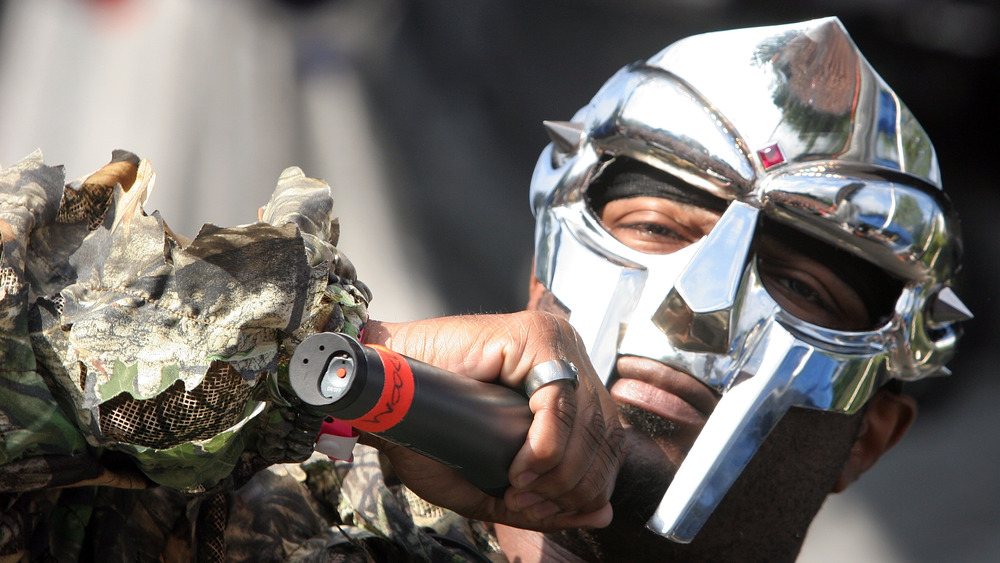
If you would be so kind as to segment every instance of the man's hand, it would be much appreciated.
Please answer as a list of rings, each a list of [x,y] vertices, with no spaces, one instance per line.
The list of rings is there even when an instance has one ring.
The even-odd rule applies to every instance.
[[[623,454],[624,434],[609,394],[596,375],[575,330],[564,320],[546,313],[526,312],[507,315],[462,316],[403,323],[368,322],[364,335],[364,343],[384,345],[391,350],[462,375],[519,389],[532,367],[550,360],[567,359],[579,369],[577,389],[563,381],[542,386],[531,396],[529,405],[534,417],[526,442],[516,456],[509,471],[511,485],[502,500],[489,496],[464,479],[457,471],[404,448],[367,434],[361,440],[380,449],[389,457],[398,476],[413,491],[429,501],[471,518],[542,531],[583,527],[604,527],[612,521],[612,511],[609,501]]]

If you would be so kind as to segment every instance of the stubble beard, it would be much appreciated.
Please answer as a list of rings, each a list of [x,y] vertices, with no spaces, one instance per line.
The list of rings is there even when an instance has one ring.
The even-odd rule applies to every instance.
[[[659,440],[668,439],[674,436],[680,429],[678,425],[672,421],[659,416],[641,408],[630,404],[618,404],[618,410],[619,416],[623,423],[625,423],[642,432],[655,440]]]

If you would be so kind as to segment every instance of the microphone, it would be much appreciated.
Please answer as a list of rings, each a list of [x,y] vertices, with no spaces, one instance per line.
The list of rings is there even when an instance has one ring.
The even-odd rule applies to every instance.
[[[500,498],[509,486],[508,468],[525,440],[533,416],[525,396],[507,387],[467,378],[375,345],[362,345],[357,339],[341,333],[322,332],[309,336],[295,350],[288,369],[291,386],[300,399],[323,412],[360,430],[372,433],[459,470],[472,483],[490,495]]]

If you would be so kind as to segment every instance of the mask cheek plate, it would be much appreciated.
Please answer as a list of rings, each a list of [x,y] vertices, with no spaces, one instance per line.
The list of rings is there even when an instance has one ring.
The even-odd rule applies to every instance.
[[[697,254],[679,275],[667,297],[651,316],[652,322],[669,337],[674,347],[696,352],[724,353],[729,349],[730,317],[756,227],[758,211],[742,202],[733,202],[703,242]]]
[[[649,276],[646,267],[603,249],[594,239],[595,231],[565,222],[558,209],[545,216],[547,242],[543,247],[552,251],[536,253],[536,276],[570,311],[570,320],[583,340],[596,371],[606,385],[618,354],[618,343],[622,314],[633,311]],[[583,280],[576,274],[586,270],[587,275]]]
[[[849,412],[855,410],[868,399],[884,366],[884,356],[879,354],[871,356],[844,354],[821,349],[801,340],[777,320],[773,319],[749,340],[743,362],[734,376],[745,373],[725,393],[689,452],[647,526],[653,531],[677,542],[688,543],[693,539],[780,419],[793,406]]]

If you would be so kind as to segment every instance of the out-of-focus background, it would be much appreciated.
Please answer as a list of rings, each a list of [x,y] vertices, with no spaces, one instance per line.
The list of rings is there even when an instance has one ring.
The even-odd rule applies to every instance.
[[[936,143],[946,188],[962,214],[967,269],[959,293],[976,315],[952,368],[955,376],[915,387],[923,409],[911,434],[853,488],[830,499],[811,531],[800,561],[1000,561],[1000,488],[994,469],[1000,465],[1000,384],[991,352],[1000,348],[995,332],[1000,253],[994,240],[1000,233],[1000,191],[995,188],[997,136],[1000,126],[1000,7],[990,0],[800,0],[794,3],[753,0],[298,0],[0,0],[0,165],[9,166],[40,147],[48,164],[65,164],[68,180],[85,175],[107,162],[113,149],[127,148],[152,161],[158,182],[145,209],[158,210],[175,230],[192,237],[204,222],[231,225],[253,222],[285,166],[295,165],[332,185],[342,223],[341,245],[377,296],[370,309],[376,319],[403,320],[453,313],[514,311],[524,306],[530,266],[532,224],[526,190],[535,159],[546,142],[542,119],[567,120],[622,65],[651,55],[683,35],[728,28],[783,23],[829,15],[839,15],[866,56],[916,115]]]

